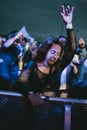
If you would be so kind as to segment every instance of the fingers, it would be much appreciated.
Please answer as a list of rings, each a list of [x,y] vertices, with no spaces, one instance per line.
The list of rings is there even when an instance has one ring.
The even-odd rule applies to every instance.
[[[14,37],[17,39],[22,38],[24,36],[22,32],[20,32]]]
[[[65,9],[64,5],[61,6],[62,10],[61,13],[62,17],[64,15],[68,16],[71,12],[72,14],[74,10],[74,5],[71,9],[69,5],[67,5]]]
[[[61,7],[62,8],[62,12],[61,13],[65,14],[65,9],[63,4]]]
[[[70,7],[68,4],[65,11],[66,12],[66,16],[67,15],[71,12]]]
[[[71,10],[72,15],[74,11],[74,5]]]
[[[35,94],[29,94],[28,97],[31,102],[33,106],[38,106],[43,105],[44,101],[41,99],[39,95]]]
[[[19,38],[24,36],[22,32],[19,32],[18,35]]]
[[[34,100],[33,105],[37,105],[38,106],[43,105],[43,101],[40,97],[39,95],[36,95]]]

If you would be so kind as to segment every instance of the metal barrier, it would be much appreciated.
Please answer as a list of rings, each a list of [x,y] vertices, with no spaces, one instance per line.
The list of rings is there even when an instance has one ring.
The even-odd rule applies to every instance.
[[[63,104],[65,108],[65,115],[64,120],[65,118],[64,123],[64,130],[77,130],[79,125],[79,129],[83,130],[87,130],[87,100],[85,99],[80,99],[66,98],[52,97],[48,97],[42,96],[42,99],[45,99],[50,101],[51,102],[56,102],[63,103]],[[76,117],[75,113],[76,115],[77,113],[78,113],[77,119]],[[80,118],[80,123],[79,121]],[[83,120],[83,124],[82,122]]]
[[[25,126],[26,119],[26,105],[24,97],[20,93],[12,92],[4,91],[0,91],[0,130],[17,130],[22,129],[26,130],[25,129],[26,124]]]
[[[23,130],[27,130],[26,125],[26,112],[27,110],[26,105],[26,101],[23,95],[19,93],[13,92],[4,91],[0,91],[0,130],[17,130],[21,129]],[[62,106],[63,104],[65,109],[64,124],[64,130],[78,130],[76,129],[81,128],[81,130],[87,130],[87,100],[85,99],[77,99],[63,98],[53,97],[49,97],[41,96],[41,98],[50,102],[62,103]],[[80,127],[80,125],[81,125],[83,126]],[[79,121],[80,118],[80,123]],[[78,112],[78,116],[77,114]],[[78,126],[79,125],[79,128]]]

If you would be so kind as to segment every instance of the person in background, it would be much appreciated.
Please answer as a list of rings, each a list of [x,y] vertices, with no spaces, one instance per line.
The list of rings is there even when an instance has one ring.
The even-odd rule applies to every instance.
[[[82,37],[80,37],[78,43],[77,50],[79,51],[80,57],[80,62],[83,62],[87,57],[87,47],[85,41]]]
[[[75,53],[72,60],[68,66],[62,71],[60,81],[61,81],[60,86],[60,91],[65,90],[63,89],[67,90],[67,93],[65,94],[62,93],[61,96],[64,97],[68,97],[69,96],[69,92],[73,83],[75,79],[78,74],[78,66],[80,65],[80,61],[79,57],[80,57],[78,53],[75,52]],[[71,92],[72,94],[72,91]]]
[[[19,68],[21,72],[24,68],[25,64],[25,59],[24,61],[26,53],[29,49],[29,45],[30,46],[28,42],[28,39],[26,37],[22,37],[20,38],[20,42],[19,46],[18,46],[21,51],[20,55],[19,56]],[[28,58],[28,55],[27,56]]]
[[[33,60],[35,56],[36,56],[39,45],[38,45],[37,41],[33,41],[30,47],[30,50],[32,54],[32,58]]]
[[[4,36],[5,37],[1,36],[0,37],[0,47],[1,49],[4,43],[5,43],[7,38]]]
[[[61,73],[60,78],[61,76],[60,81],[60,90],[59,88],[60,92],[62,92],[60,95],[60,97],[65,97],[63,98],[68,97],[68,91],[70,87],[70,83],[71,84],[69,80],[70,74],[69,76],[70,71],[70,68],[72,68],[72,66],[76,74],[77,72],[76,73],[77,67],[75,65],[75,63],[74,65],[72,61],[71,62]],[[62,59],[62,61],[66,59],[66,57],[68,57],[70,52],[68,51],[69,41],[68,43],[68,38],[66,36],[60,35],[58,38],[61,43],[63,46]],[[78,55],[74,54],[74,56],[72,60],[74,60],[75,58],[74,57]],[[64,91],[66,92],[63,92]]]
[[[73,60],[74,64],[76,60],[77,62],[78,60],[78,64],[80,64],[76,67],[78,68],[78,73],[76,78],[74,79],[76,79],[74,83],[75,86],[77,84],[85,81],[86,69],[85,63],[87,59],[87,48],[85,42],[86,41],[82,38],[79,38],[79,41],[77,42],[79,42],[77,47],[76,50],[78,53],[78,57],[77,54]],[[84,87],[84,82],[83,85]]]
[[[79,41],[79,45],[77,46],[77,50],[79,53],[79,65],[77,66],[78,70],[78,72],[74,77],[74,81],[73,81],[71,90],[69,96],[70,94],[70,97],[76,98],[87,99],[87,64],[86,66],[87,60],[87,47],[85,41],[82,37],[80,37],[78,43]]]
[[[62,73],[61,78],[61,83],[60,90],[65,89],[63,88],[68,88],[68,92],[67,97],[74,98],[86,98],[87,96],[87,67],[85,63],[86,63],[87,59],[87,52],[85,44],[85,42],[81,37],[79,40],[79,44],[76,49],[76,51],[72,60],[70,64],[66,67]]]
[[[25,53],[24,58],[23,56],[24,68],[26,68],[27,67],[28,69],[28,64],[33,58],[34,60],[35,55],[36,57],[37,51],[39,47],[38,43],[36,41],[32,41],[34,42],[30,43],[30,45],[26,52]]]
[[[64,122],[63,116],[63,112],[59,106],[57,105],[51,104],[47,102],[43,102],[45,101],[41,98],[41,95],[47,96],[47,97],[51,96],[55,96],[59,97],[60,95],[59,86],[60,88],[60,77],[57,76],[62,72],[62,71],[71,61],[74,55],[76,47],[76,40],[73,28],[72,22],[74,7],[70,8],[69,4],[66,8],[62,5],[62,10],[61,15],[64,21],[66,28],[67,32],[67,36],[69,44],[68,48],[69,54],[68,52],[68,57],[64,57],[67,58],[62,61],[62,58],[63,46],[59,40],[57,39],[59,38],[54,38],[54,37],[46,39],[41,45],[38,50],[37,53],[36,57],[33,59],[34,63],[30,72],[28,76],[28,79],[25,84],[22,84],[22,80],[21,82],[18,82],[18,86],[22,87],[23,88],[24,86],[24,90],[20,93],[23,93],[27,97],[29,104],[29,110],[31,110],[29,116],[28,115],[30,126],[30,130],[37,130],[35,129],[42,130],[54,130],[63,129],[63,120]],[[61,60],[62,62],[62,64],[61,65]]]
[[[16,81],[19,75],[19,71],[18,60],[18,55],[20,54],[20,50],[16,48],[17,41],[16,41],[20,36],[22,34],[19,34],[7,40],[1,45],[0,52],[0,89],[3,90],[12,90],[12,87],[13,85]]]
[[[26,37],[22,37],[20,40],[20,43],[22,47],[22,57],[24,57],[25,53],[29,48],[30,46],[28,42],[28,39]]]
[[[79,45],[77,47],[78,52],[79,50],[80,62],[80,63],[78,75],[78,82],[80,82],[84,80],[84,74],[86,70],[85,65],[84,67],[84,63],[87,58],[87,47],[84,39],[80,37],[79,40]]]

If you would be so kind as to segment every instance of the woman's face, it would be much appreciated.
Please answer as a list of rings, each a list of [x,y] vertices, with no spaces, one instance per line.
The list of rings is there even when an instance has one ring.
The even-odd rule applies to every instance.
[[[55,44],[54,43],[46,55],[45,62],[47,65],[53,65],[60,57],[61,51],[61,47],[59,45]]]

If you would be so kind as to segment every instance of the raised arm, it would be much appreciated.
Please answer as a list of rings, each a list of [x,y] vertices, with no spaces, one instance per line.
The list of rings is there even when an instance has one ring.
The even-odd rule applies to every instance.
[[[64,5],[62,5],[62,8],[61,15],[65,24],[67,32],[67,39],[68,37],[67,43],[68,49],[64,56],[63,61],[64,62],[63,67],[64,68],[70,63],[74,55],[74,53],[76,49],[76,39],[74,31],[72,22],[73,18],[74,7],[70,8],[69,4],[65,9]]]
[[[20,38],[23,37],[23,33],[19,32],[21,33],[19,33],[15,36],[9,39],[4,43],[4,47],[7,48],[12,45],[15,40]]]

